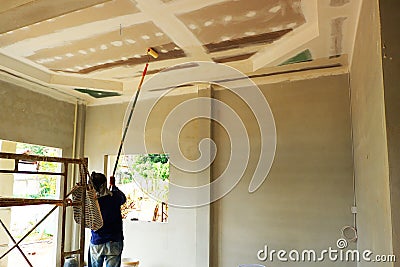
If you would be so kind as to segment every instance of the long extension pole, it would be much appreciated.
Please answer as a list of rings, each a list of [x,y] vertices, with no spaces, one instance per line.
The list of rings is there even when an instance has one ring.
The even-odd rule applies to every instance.
[[[146,63],[146,65],[142,74],[141,80],[138,86],[135,97],[134,101],[131,108],[127,122],[125,126],[125,127],[119,148],[113,171],[112,175],[114,178],[118,164],[119,158],[121,154],[123,145],[125,140],[126,136],[129,126],[138,98],[146,73],[147,73],[148,63]]]

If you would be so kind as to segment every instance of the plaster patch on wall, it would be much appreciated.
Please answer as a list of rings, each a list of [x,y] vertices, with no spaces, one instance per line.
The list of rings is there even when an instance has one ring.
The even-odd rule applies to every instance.
[[[331,0],[330,3],[330,5],[334,7],[338,7],[343,6],[351,2],[349,1],[351,0]]]
[[[117,1],[111,1],[104,3],[102,7],[98,7],[94,6],[70,13],[54,18],[53,21],[44,21],[40,23],[29,26],[29,32],[24,28],[15,30],[12,35],[4,35],[0,36],[0,46],[2,47],[16,43],[23,40],[33,38],[63,30],[64,29],[78,26],[97,21],[109,19],[115,17],[137,13],[139,10],[134,2],[129,0],[119,0]],[[1,24],[2,19],[0,19]]]
[[[215,43],[211,43],[204,45],[209,53],[227,50],[247,47],[255,45],[264,44],[268,44],[273,42],[279,39],[286,34],[293,30],[292,29],[280,30],[282,31],[271,32],[239,38],[233,40],[229,40]]]
[[[331,41],[330,56],[338,56],[342,54],[343,46],[343,27],[344,21],[348,18],[346,17],[340,17],[333,19],[331,22]]]
[[[110,64],[121,65],[123,61],[127,64],[140,64],[147,60],[146,52],[148,47],[155,47],[159,53],[162,49],[165,53],[160,53],[160,57],[156,60],[162,60],[174,58],[184,57],[185,53],[164,33],[160,34],[162,31],[152,22],[145,23],[137,24],[123,29],[123,33],[121,36],[118,28],[112,32],[107,33],[90,38],[77,41],[60,47],[41,49],[27,59],[34,61],[39,61],[42,65],[51,69],[60,71],[79,66],[91,65],[91,68],[84,68],[78,71],[82,73],[87,71],[90,72],[97,68],[97,66],[110,67]],[[147,38],[143,38],[138,33],[146,33]],[[72,54],[74,57],[65,57],[67,53]],[[62,57],[62,60],[54,60],[56,57]],[[83,51],[87,54],[85,54],[78,51]]]
[[[203,44],[219,43],[222,36],[228,37],[233,40],[252,35],[256,36],[270,32],[274,29],[284,30],[297,28],[305,23],[305,18],[301,9],[301,0],[248,0],[244,1],[228,1],[208,6],[191,12],[176,15]]]

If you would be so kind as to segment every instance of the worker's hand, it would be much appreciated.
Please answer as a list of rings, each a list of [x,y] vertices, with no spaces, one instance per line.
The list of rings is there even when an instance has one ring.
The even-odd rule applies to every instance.
[[[114,176],[110,176],[110,186],[115,186],[115,177]]]

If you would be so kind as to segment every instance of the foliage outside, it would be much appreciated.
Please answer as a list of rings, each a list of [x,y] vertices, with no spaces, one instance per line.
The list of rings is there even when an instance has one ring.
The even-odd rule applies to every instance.
[[[144,155],[128,155],[121,157],[116,174],[116,177],[119,184],[127,184],[135,182],[140,186],[144,193],[154,195],[163,201],[167,201],[168,187],[162,187],[168,182],[169,176],[169,158],[168,154],[146,154]]]
[[[33,193],[25,195],[19,195],[16,197],[42,198],[56,198],[57,194],[57,176],[51,175],[33,175],[33,179],[39,180],[39,190],[37,193]],[[17,150],[21,151],[30,155],[46,156],[53,157],[57,157],[59,149],[47,147],[36,145],[21,143],[17,143]],[[36,164],[36,170],[44,172],[57,172],[59,165],[54,162],[31,162],[31,164]]]
[[[126,189],[129,192],[125,192],[128,199],[126,204],[122,208],[123,214],[125,218],[129,212],[136,209],[140,210],[141,202],[148,198],[149,196],[154,197],[157,204],[161,205],[162,202],[167,202],[169,189],[168,187],[170,171],[169,166],[169,154],[145,154],[143,155],[125,155],[120,158],[116,174],[117,184]],[[134,183],[136,187],[131,187],[128,185],[133,185]]]

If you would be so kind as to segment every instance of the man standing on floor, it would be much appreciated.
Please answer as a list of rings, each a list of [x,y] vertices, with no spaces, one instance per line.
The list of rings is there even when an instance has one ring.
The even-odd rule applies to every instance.
[[[107,187],[107,180],[105,174],[93,172],[91,176],[94,188],[96,190],[101,213],[103,220],[103,226],[96,231],[91,231],[92,234],[89,247],[89,254],[88,261],[89,267],[102,267],[104,262],[106,263],[106,267],[121,267],[121,256],[123,248],[123,226],[120,206],[126,202],[126,195],[115,186],[115,177],[110,177],[111,192]]]

